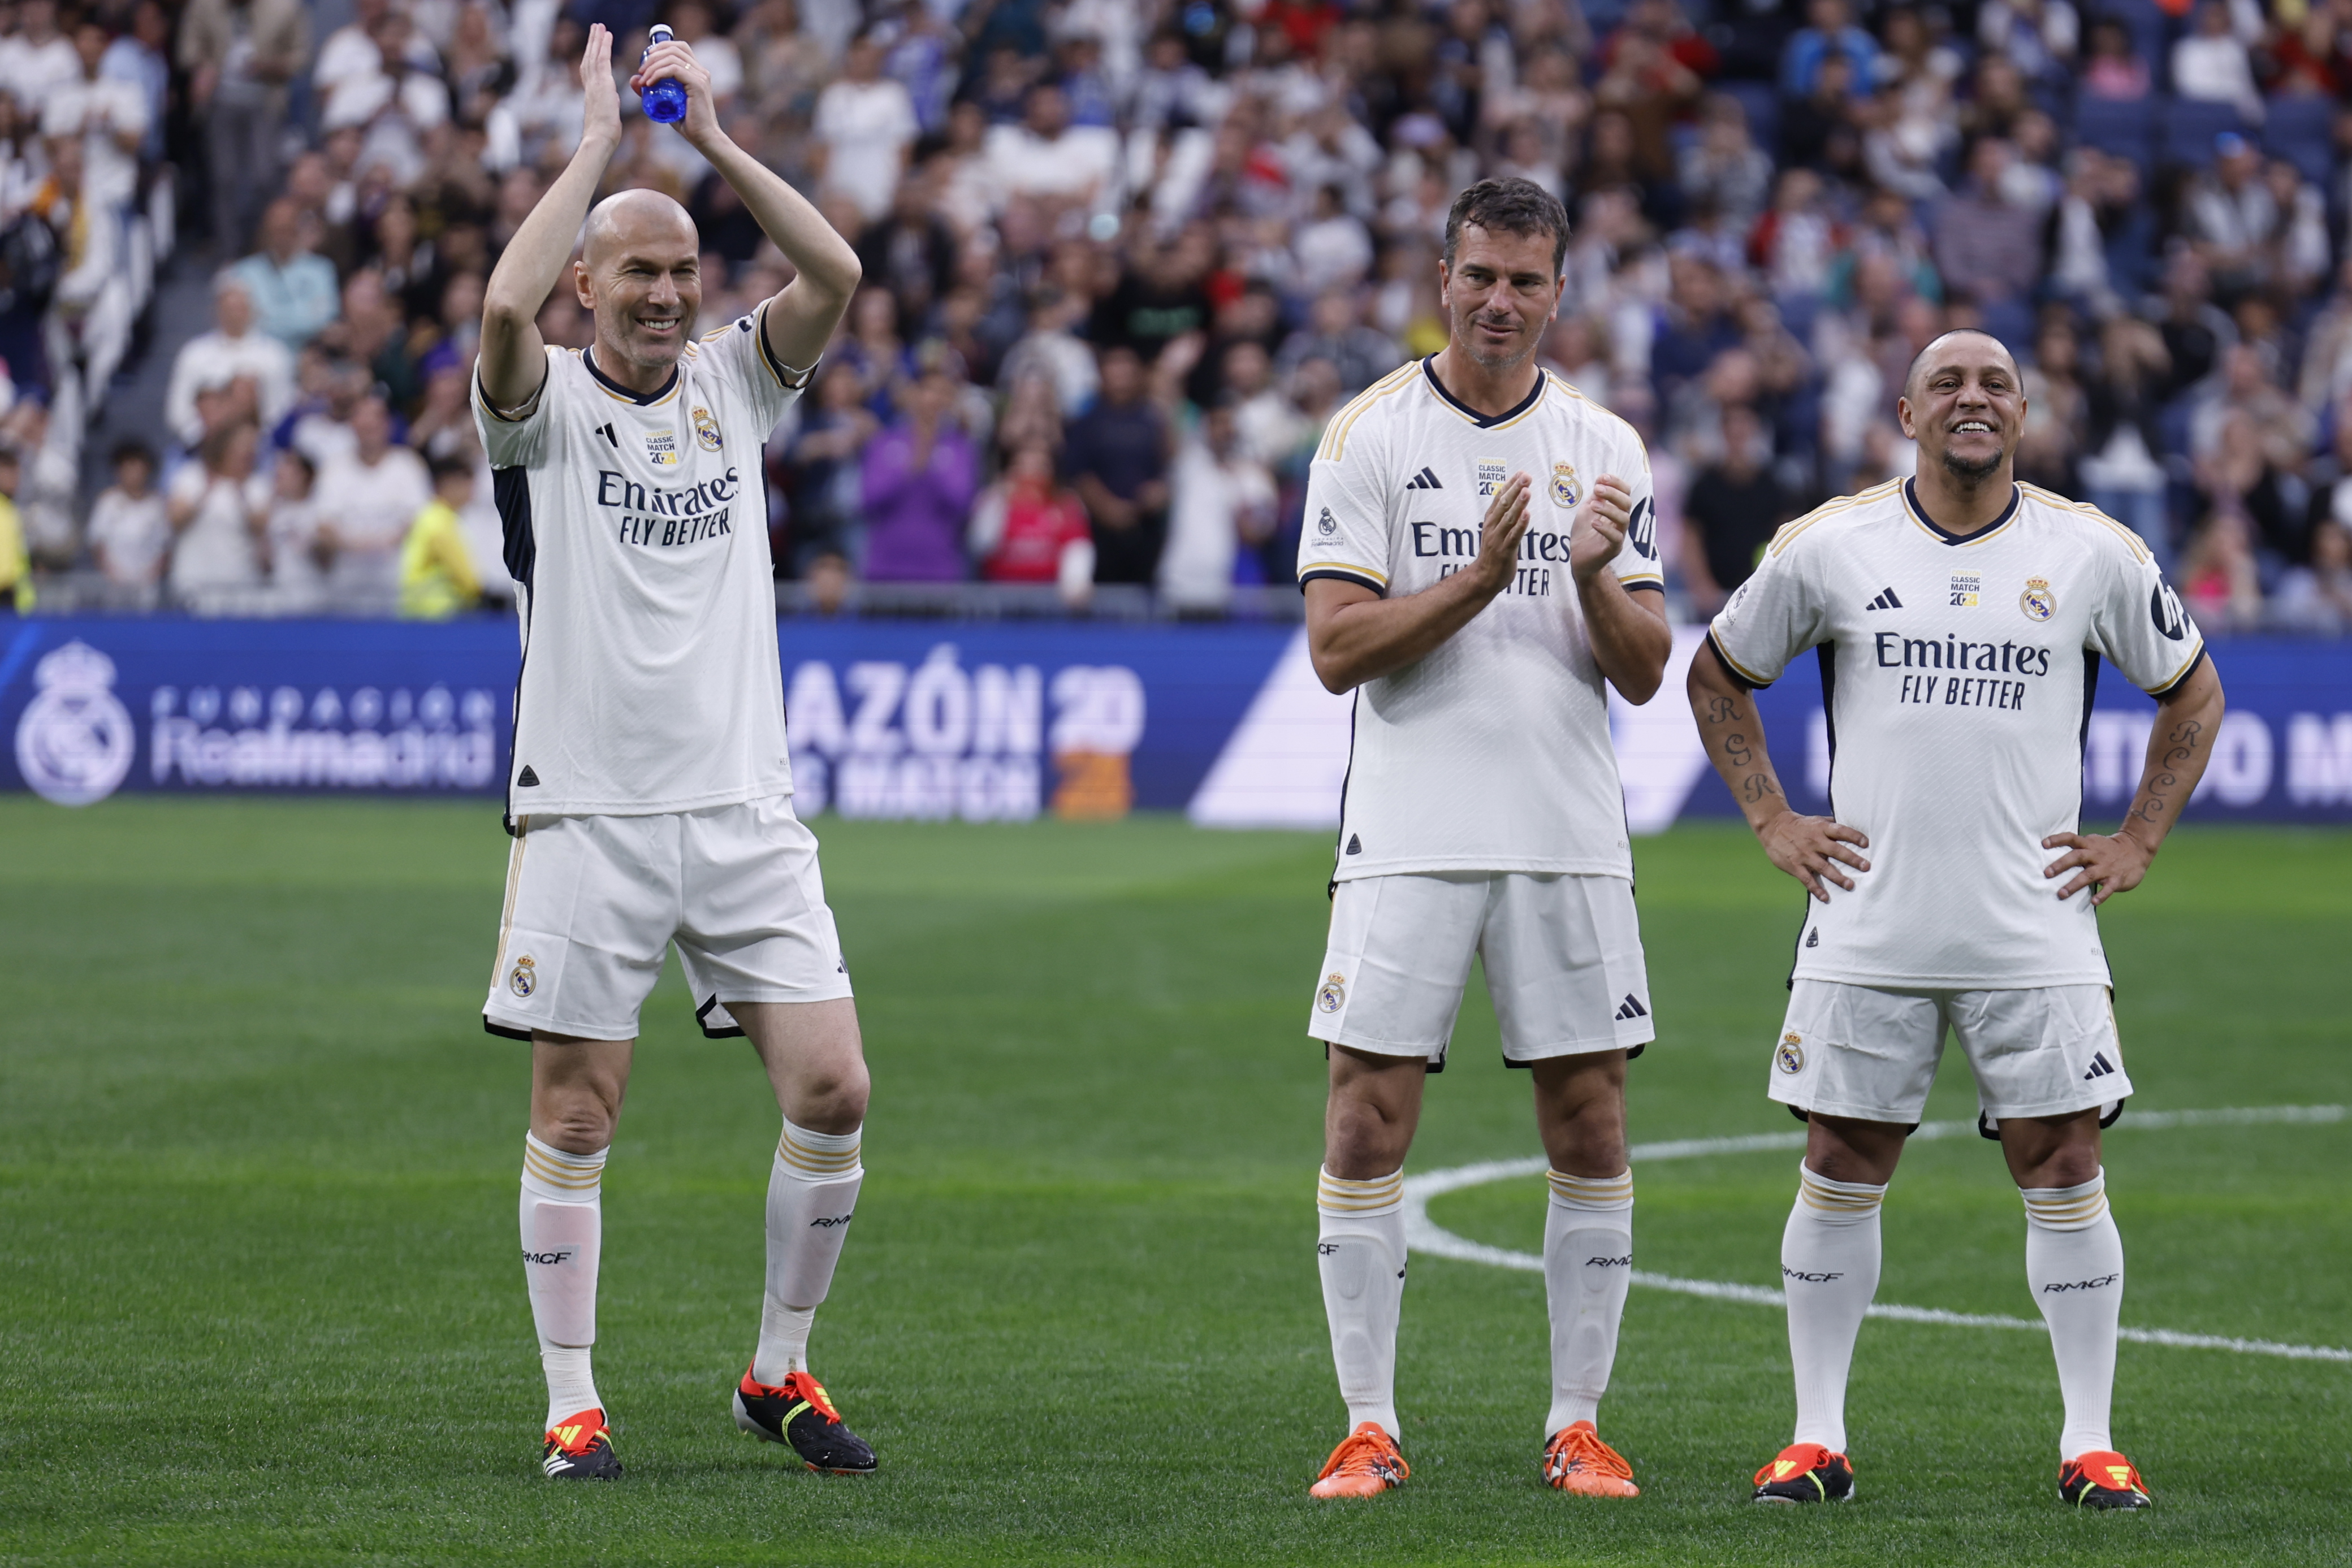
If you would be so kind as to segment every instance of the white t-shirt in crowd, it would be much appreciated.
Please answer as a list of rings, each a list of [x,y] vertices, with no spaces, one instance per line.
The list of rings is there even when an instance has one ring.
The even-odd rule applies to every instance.
[[[152,489],[144,497],[133,497],[111,486],[94,501],[88,523],[88,538],[110,584],[144,587],[156,582],[171,541],[167,503],[161,494]]]
[[[867,84],[836,79],[819,93],[811,130],[829,149],[824,181],[825,189],[850,196],[869,218],[880,216],[889,206],[901,174],[903,150],[916,140],[920,129],[906,88],[897,80],[885,78]]]
[[[1614,474],[1633,494],[1633,525],[1610,570],[1630,588],[1662,588],[1648,458],[1633,429],[1552,375],[1540,374],[1524,403],[1498,417],[1482,416],[1455,401],[1436,381],[1433,359],[1405,365],[1372,385],[1331,420],[1310,469],[1298,562],[1301,584],[1326,577],[1358,583],[1387,597],[1422,591],[1472,562],[1493,492],[1517,472],[1531,477],[1530,518],[1512,584],[1429,656],[1359,687],[1335,879],[1450,871],[1633,874],[1622,789],[1610,735],[1605,682],[1590,647],[1569,565],[1572,520],[1600,474]]]
[[[294,390],[294,361],[290,351],[278,340],[256,328],[236,338],[215,329],[187,340],[174,358],[165,402],[165,420],[174,436],[191,448],[202,439],[203,430],[194,402],[199,392],[226,385],[243,376],[255,381],[263,428],[273,428],[291,404]]]
[[[138,144],[150,128],[145,90],[137,82],[103,76],[93,81],[82,74],[77,55],[74,73],[47,89],[42,99],[42,133],[47,137],[84,134],[85,162],[84,192],[93,201],[117,207],[129,204],[138,193]],[[115,136],[119,131],[132,138],[132,147],[127,152]]]
[[[373,465],[365,461],[356,448],[319,469],[310,499],[319,528],[332,528],[337,547],[330,580],[334,591],[362,604],[388,601],[397,593],[399,555],[409,528],[433,495],[428,468],[415,451],[396,445],[388,448]]]
[[[1866,834],[1871,869],[1809,909],[1793,977],[1868,986],[1996,989],[2109,983],[2090,898],[2057,899],[2043,838],[2079,829],[2083,737],[2102,657],[2144,690],[2159,695],[2189,675],[2204,653],[2202,637],[2139,538],[2093,507],[2021,484],[2002,518],[1970,536],[1951,536],[1926,517],[1910,480],[1891,480],[1786,525],[1711,626],[1709,640],[1732,673],[1753,686],[1769,684],[1803,651],[1818,647],[1829,725],[1834,817]]]
[[[1069,127],[1055,139],[1045,139],[1021,126],[1010,125],[991,129],[982,146],[993,185],[1003,193],[1047,197],[1079,197],[1099,190],[1114,172],[1119,150],[1117,133],[1107,127]]]
[[[267,576],[250,528],[250,517],[268,501],[268,480],[257,476],[242,483],[211,475],[200,462],[188,462],[173,475],[165,493],[173,502],[195,501],[195,511],[173,545],[169,581],[173,593],[184,598],[216,591],[260,587]]]
[[[1240,522],[1245,512],[1272,509],[1277,493],[1271,475],[1262,464],[1237,453],[1230,462],[1222,462],[1197,435],[1185,441],[1171,467],[1169,533],[1157,570],[1159,587],[1172,604],[1187,610],[1223,607],[1232,600]]]
[[[516,575],[524,657],[518,698],[508,813],[641,815],[690,810],[791,793],[764,486],[762,445],[799,391],[766,348],[757,312],[688,345],[667,386],[641,395],[602,375],[589,352],[549,347],[547,377],[535,404],[513,420],[488,408],[476,382],[476,413]]]

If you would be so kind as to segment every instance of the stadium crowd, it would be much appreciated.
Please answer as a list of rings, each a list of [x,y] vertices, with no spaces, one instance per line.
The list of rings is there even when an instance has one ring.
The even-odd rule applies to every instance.
[[[10,376],[0,427],[0,601],[79,585],[79,601],[218,612],[448,614],[510,592],[467,394],[485,274],[577,140],[583,28],[613,26],[623,76],[661,19],[710,70],[732,135],[814,198],[863,258],[866,282],[813,387],[768,448],[776,570],[824,608],[852,583],[1050,583],[1074,606],[1097,583],[1146,584],[1175,613],[1222,613],[1243,586],[1289,581],[1307,461],[1329,415],[1375,378],[1444,343],[1435,267],[1452,194],[1481,175],[1525,175],[1561,195],[1576,222],[1549,365],[1641,430],[1655,465],[1662,545],[1679,612],[1711,612],[1780,522],[1913,462],[1891,413],[1905,364],[1939,329],[1982,324],[2019,350],[2032,402],[2021,476],[2099,506],[2149,540],[2205,624],[2352,631],[2352,0],[1970,0],[1860,9],[1863,0],[352,0],[341,19],[295,0],[103,0],[86,11],[0,2],[0,348]],[[721,180],[623,90],[628,130],[609,183],[665,188],[688,204],[704,235],[705,330],[772,294],[788,273]],[[162,426],[110,451],[113,483],[82,506],[80,434],[153,323],[154,277],[213,267],[215,327],[176,351]],[[549,342],[585,346],[591,323],[562,290],[541,320]]]

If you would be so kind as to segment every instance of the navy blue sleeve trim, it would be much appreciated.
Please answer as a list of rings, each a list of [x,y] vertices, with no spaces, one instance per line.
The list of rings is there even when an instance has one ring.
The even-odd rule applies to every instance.
[[[1743,690],[1759,690],[1767,688],[1771,683],[1760,683],[1750,680],[1724,654],[1710,626],[1704,642],[1704,647],[1716,660],[1733,683]]]
[[[2148,692],[2151,696],[2160,700],[2177,691],[2207,662],[2209,649],[2201,645],[2197,654],[2187,668],[2174,680],[2161,688]]]
[[[1298,580],[1302,593],[1307,583],[1319,580],[1339,580],[1370,589],[1381,598],[1388,597],[1385,587],[1359,573],[1343,568],[1330,567],[1318,567],[1301,575]]]

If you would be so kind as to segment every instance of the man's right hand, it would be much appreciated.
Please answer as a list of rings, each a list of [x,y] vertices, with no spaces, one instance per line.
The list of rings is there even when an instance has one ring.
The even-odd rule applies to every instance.
[[[1870,862],[1855,852],[1869,847],[1866,835],[1831,818],[1802,815],[1785,810],[1756,828],[1759,840],[1773,864],[1802,883],[1813,897],[1824,903],[1830,901],[1824,880],[1850,892],[1855,887],[1853,880],[1838,868],[1841,863],[1864,873],[1870,870]]]
[[[1519,547],[1529,525],[1528,504],[1532,482],[1525,472],[1513,475],[1494,495],[1483,522],[1478,554],[1467,570],[1488,598],[1502,591],[1513,581],[1517,571]]]
[[[613,73],[613,36],[601,22],[591,26],[581,65],[581,80],[583,90],[583,142],[596,141],[607,146],[617,146],[621,134],[619,95]]]

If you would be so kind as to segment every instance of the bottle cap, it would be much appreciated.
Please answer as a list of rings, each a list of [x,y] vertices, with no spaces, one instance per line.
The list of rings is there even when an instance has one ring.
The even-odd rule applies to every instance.
[[[671,27],[665,24],[656,24],[649,31],[649,45],[656,45],[672,40],[674,37]]]

